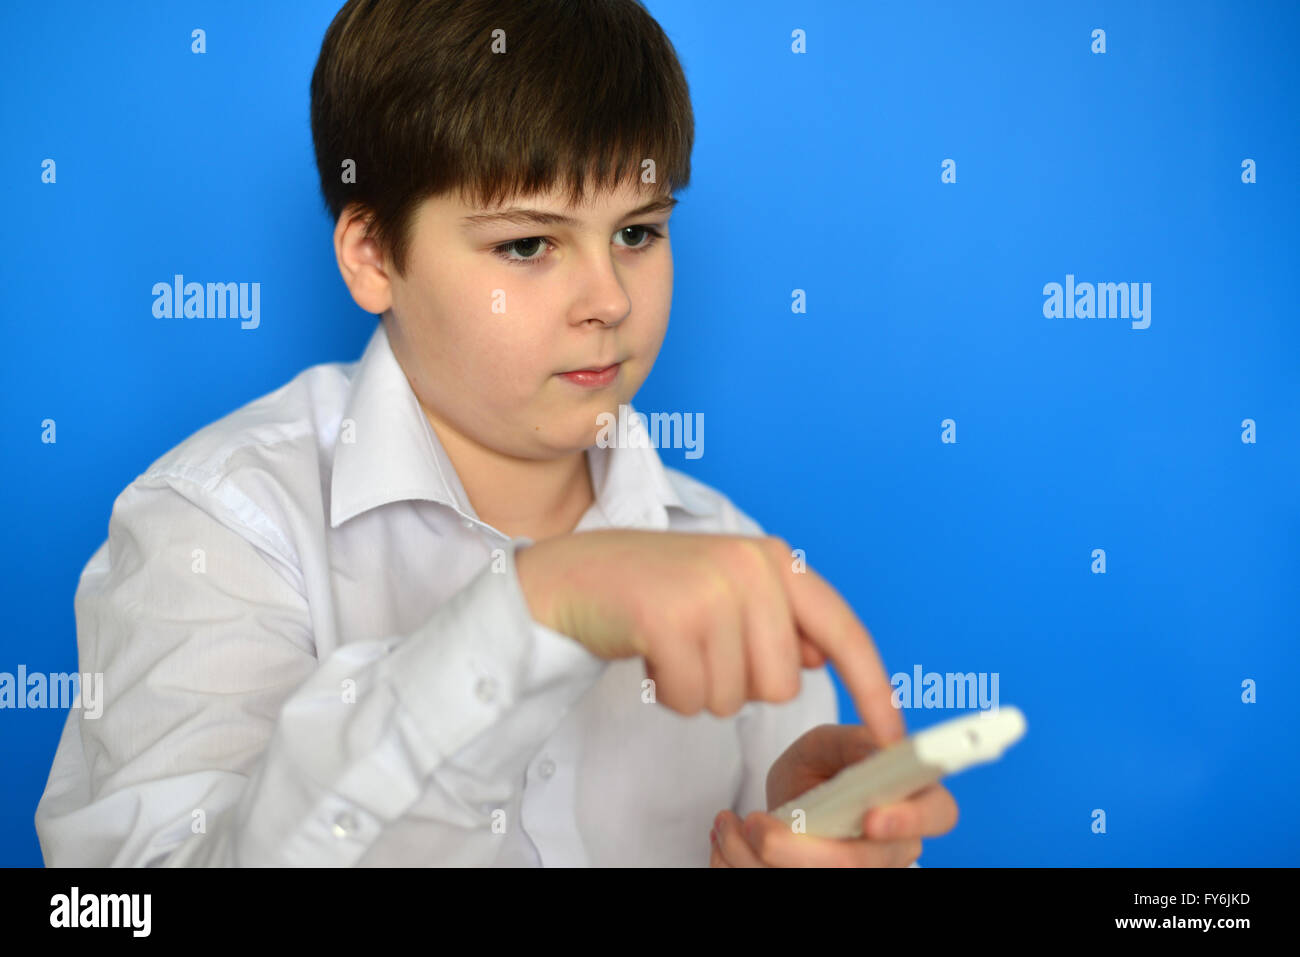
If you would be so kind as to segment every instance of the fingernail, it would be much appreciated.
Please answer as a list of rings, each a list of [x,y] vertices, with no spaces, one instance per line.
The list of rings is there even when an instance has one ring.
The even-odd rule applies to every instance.
[[[715,847],[719,846],[719,842],[717,829],[715,828],[711,829],[710,838],[711,842]]]

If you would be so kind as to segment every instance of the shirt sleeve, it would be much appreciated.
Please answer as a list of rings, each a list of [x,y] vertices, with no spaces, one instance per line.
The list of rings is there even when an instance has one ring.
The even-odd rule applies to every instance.
[[[47,866],[351,866],[431,788],[456,847],[430,847],[430,860],[466,858],[464,843],[478,839],[488,851],[490,817],[462,791],[469,787],[508,795],[522,786],[527,762],[607,665],[577,642],[532,620],[515,568],[516,540],[507,547],[503,571],[487,565],[413,633],[348,643],[319,661],[312,636],[312,609],[296,584],[293,571],[198,491],[136,481],[115,501],[107,540],[83,571],[74,602],[81,673],[102,673],[102,710],[97,717],[86,707],[70,711],[35,822]]]
[[[767,811],[766,782],[768,772],[775,760],[799,737],[819,724],[839,724],[838,701],[828,667],[802,670],[800,692],[794,699],[779,703],[750,701],[738,712],[736,720],[743,761],[742,781],[732,810],[742,818],[755,811]],[[734,509],[738,533],[757,537],[766,534],[758,523],[739,509]]]

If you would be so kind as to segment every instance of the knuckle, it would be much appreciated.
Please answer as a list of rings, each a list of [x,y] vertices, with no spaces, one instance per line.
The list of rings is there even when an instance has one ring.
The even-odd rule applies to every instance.
[[[728,575],[746,582],[752,582],[764,575],[768,566],[768,559],[765,554],[765,547],[761,540],[747,537],[737,536],[726,539],[719,552],[718,561],[727,571]]]
[[[769,536],[764,540],[763,549],[772,567],[778,569],[789,570],[794,550],[788,541],[778,536]]]
[[[766,685],[760,690],[755,692],[754,699],[763,703],[770,704],[783,704],[792,701],[797,695],[797,691],[794,693],[787,693],[784,688],[774,689],[770,685]]]
[[[662,608],[659,627],[664,643],[678,649],[697,644],[707,634],[712,622],[713,610],[718,599],[711,583],[704,579],[698,579],[686,594],[667,597]]]
[[[706,565],[691,572],[685,583],[682,596],[668,601],[677,606],[677,628],[693,634],[701,631],[710,632],[721,622],[736,616],[737,593],[725,575],[715,566]]]
[[[716,698],[710,708],[711,713],[724,718],[730,717],[738,713],[744,705],[745,700],[743,695],[732,694]]]
[[[671,630],[675,624],[673,617],[675,613],[671,601],[657,604],[643,597],[633,605],[631,616],[631,630],[636,647],[644,657],[658,650],[658,640],[661,635]]]
[[[699,714],[705,707],[705,702],[702,695],[697,691],[682,688],[675,682],[669,682],[666,686],[663,682],[659,682],[659,692],[658,699],[663,706],[677,713],[688,717]]]
[[[760,700],[775,703],[787,702],[797,697],[801,691],[802,675],[796,658],[782,652],[776,654],[775,660],[766,662],[773,667],[758,669],[756,693]],[[755,652],[763,656],[770,653],[766,647],[761,647]]]
[[[765,536],[764,541],[767,548],[774,552],[779,552],[782,559],[788,557],[792,550],[788,542],[781,536],[769,534]]]
[[[801,689],[801,677],[798,672],[784,667],[773,680],[774,688],[771,700],[778,703],[790,701],[798,696]]]
[[[703,604],[711,615],[730,614],[735,608],[737,604],[737,593],[725,574],[720,573],[716,568],[711,568],[706,576],[701,576],[704,589],[704,594]]]

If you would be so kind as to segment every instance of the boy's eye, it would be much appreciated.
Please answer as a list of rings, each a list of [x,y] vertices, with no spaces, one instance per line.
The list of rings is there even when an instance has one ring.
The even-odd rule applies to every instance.
[[[530,237],[508,242],[493,248],[494,254],[504,261],[513,264],[526,264],[543,261],[546,257],[545,253],[537,254],[541,244],[552,245],[551,241],[544,237]],[[638,225],[622,228],[614,236],[632,240],[640,239],[640,242],[620,243],[635,253],[643,252],[653,246],[663,237],[663,233],[653,225]]]
[[[662,233],[651,226],[645,225],[637,225],[624,228],[615,235],[625,236],[630,233],[644,237],[644,241],[635,243],[629,247],[639,251],[648,248],[654,244],[658,238],[662,238]]]
[[[498,250],[511,251],[517,252],[524,261],[542,257],[534,255],[536,248],[533,244],[542,243],[546,241],[540,237],[531,237],[521,240],[513,241],[497,248]]]

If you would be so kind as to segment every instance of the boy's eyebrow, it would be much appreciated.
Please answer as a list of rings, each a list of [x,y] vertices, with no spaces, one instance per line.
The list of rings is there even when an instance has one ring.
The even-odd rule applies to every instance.
[[[504,211],[469,215],[462,218],[462,223],[470,226],[493,225],[532,225],[549,226],[554,225],[579,226],[581,221],[560,213],[516,207]],[[650,213],[655,213],[673,209],[678,202],[675,197],[662,197],[627,212],[621,219],[625,219]]]

